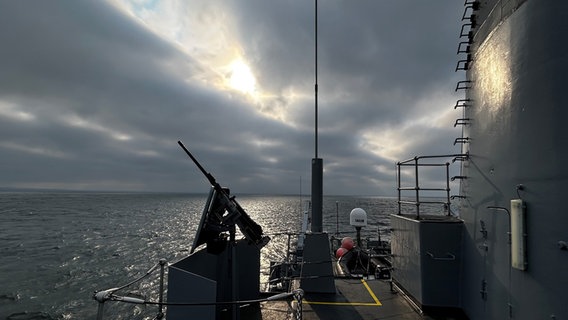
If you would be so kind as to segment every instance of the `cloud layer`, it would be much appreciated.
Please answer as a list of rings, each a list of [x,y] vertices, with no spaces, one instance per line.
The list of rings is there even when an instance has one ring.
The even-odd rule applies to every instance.
[[[176,144],[180,138],[210,172],[237,193],[296,193],[309,190],[311,159],[314,155],[314,3],[303,1],[116,1],[110,2],[45,1],[0,3],[0,148],[1,187],[97,190],[206,192],[208,184]],[[458,152],[452,141],[461,133],[452,126],[459,114],[451,108],[458,97],[453,91],[455,82],[464,76],[454,72],[462,5],[453,1],[420,2],[408,1],[320,1],[318,13],[319,154],[324,160],[324,192],[328,194],[359,194],[392,195],[395,191],[395,162],[421,154],[444,154]],[[231,64],[238,60],[246,63],[255,80],[254,89],[245,93],[230,85],[236,74]]]

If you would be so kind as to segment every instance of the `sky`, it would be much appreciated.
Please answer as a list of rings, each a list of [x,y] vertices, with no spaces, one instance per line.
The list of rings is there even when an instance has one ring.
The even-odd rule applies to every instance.
[[[42,1],[0,1],[0,188],[40,188],[74,190],[207,192],[210,185],[176,142],[180,139],[221,185],[230,187],[233,193],[309,194],[314,143],[314,101],[315,67],[314,2],[305,0],[226,0],[172,0]],[[453,89],[465,76],[455,71],[464,1],[374,0],[320,0],[318,4],[318,156],[324,163],[323,194],[388,196],[396,193],[396,162],[416,156],[459,153],[453,142],[462,132],[453,123],[462,115],[452,107],[461,96]],[[441,183],[439,173],[426,173],[423,180]]]

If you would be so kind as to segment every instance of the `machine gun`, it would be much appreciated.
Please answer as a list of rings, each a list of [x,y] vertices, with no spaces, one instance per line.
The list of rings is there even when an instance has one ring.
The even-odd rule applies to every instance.
[[[211,173],[207,172],[180,140],[178,143],[209,181],[212,187],[201,220],[191,251],[192,252],[200,245],[204,243],[213,243],[222,238],[222,233],[229,231],[233,242],[234,240],[235,224],[239,229],[247,240],[256,245],[259,249],[265,246],[271,239],[267,236],[263,236],[263,232],[262,227],[255,222],[250,217],[230,193],[229,189],[221,187]]]

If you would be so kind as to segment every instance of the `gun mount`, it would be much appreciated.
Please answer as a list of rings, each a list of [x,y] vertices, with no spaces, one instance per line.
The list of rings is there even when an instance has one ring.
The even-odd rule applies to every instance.
[[[270,239],[268,236],[263,236],[263,231],[261,226],[256,223],[236,201],[235,198],[230,196],[230,190],[224,187],[220,193],[218,189],[212,186],[206,203],[201,218],[191,250],[192,254],[201,244],[207,244],[207,250],[211,252],[217,252],[225,247],[227,240],[235,242],[235,226],[237,226],[244,236],[246,240],[260,249],[266,245]]]
[[[263,235],[262,227],[255,222],[250,217],[230,193],[229,189],[221,187],[212,175],[206,171],[197,160],[179,140],[178,143],[211,183],[211,189],[201,217],[193,243],[190,255],[169,266],[168,277],[168,302],[173,303],[168,308],[168,319],[186,319],[189,313],[199,319],[238,319],[241,311],[238,305],[224,302],[231,301],[246,301],[258,299],[260,295],[260,249],[268,243],[271,238]],[[183,305],[186,301],[207,302],[216,301],[216,305]],[[235,239],[237,226],[243,235],[243,239]],[[206,243],[206,248],[197,248]]]
[[[235,224],[247,240],[257,246],[259,249],[266,245],[271,239],[267,236],[263,236],[263,232],[262,227],[255,222],[238,203],[234,196],[230,197],[230,189],[221,187],[211,173],[207,172],[180,140],[178,143],[209,181],[211,184],[211,189],[204,209],[191,252],[194,252],[199,245],[205,243],[214,248],[216,243],[223,243],[226,237],[226,233],[229,232],[231,242],[235,240]]]

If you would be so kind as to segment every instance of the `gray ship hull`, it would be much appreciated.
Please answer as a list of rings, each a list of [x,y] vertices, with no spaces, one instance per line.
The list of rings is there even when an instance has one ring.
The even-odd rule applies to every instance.
[[[568,254],[563,245],[563,241],[568,241],[568,214],[564,206],[568,167],[566,163],[568,152],[565,146],[568,136],[565,126],[568,113],[565,103],[564,77],[568,72],[568,47],[564,33],[568,30],[568,1],[482,1],[478,15],[477,27],[472,29],[471,59],[467,73],[469,106],[464,107],[464,119],[469,119],[462,136],[468,141],[463,144],[463,153],[469,153],[469,160],[462,163],[461,195],[466,197],[461,201],[460,217],[464,220],[465,232],[463,245],[462,284],[461,296],[463,309],[470,319],[568,319],[568,274]],[[519,230],[510,224],[511,204],[512,199],[521,199],[525,207],[525,229]],[[510,233],[521,232],[525,247],[521,259],[522,266],[512,267]]]
[[[568,117],[568,110],[565,106],[564,78],[568,71],[568,47],[564,34],[568,27],[568,1],[494,0],[479,1],[467,0],[465,4],[458,54],[466,59],[459,60],[455,71],[465,71],[465,80],[457,82],[456,91],[465,91],[465,98],[457,101],[455,108],[464,111],[454,124],[463,127],[462,136],[454,140],[462,146],[461,154],[448,156],[421,156],[398,163],[399,214],[392,216],[393,279],[423,310],[444,309],[471,319],[568,319],[568,243],[568,217],[564,204],[568,174],[566,141],[568,137],[564,122]],[[420,213],[422,187],[419,183],[418,170],[423,162],[444,157],[461,164],[460,174],[451,178],[461,181],[459,195],[450,196],[449,175],[446,188],[432,189],[447,192],[445,206],[448,210],[446,218]],[[416,185],[401,184],[401,170],[410,166],[416,175]],[[416,213],[403,215],[399,209],[402,203],[416,205]],[[451,198],[459,200],[459,217],[452,216]],[[415,193],[414,201],[403,200],[400,194],[405,191]]]

